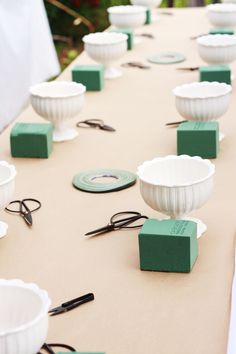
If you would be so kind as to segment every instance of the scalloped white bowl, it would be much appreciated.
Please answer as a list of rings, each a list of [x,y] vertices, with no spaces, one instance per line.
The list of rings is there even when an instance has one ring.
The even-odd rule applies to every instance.
[[[230,85],[224,83],[214,82],[196,82],[187,84],[176,87],[173,91],[173,93],[175,96],[175,101],[176,107],[178,111],[181,116],[188,120],[197,121],[208,121],[215,120],[221,117],[228,110],[232,88]]]
[[[214,26],[223,28],[224,27],[232,27],[236,26],[236,4],[223,4],[217,3],[219,4],[212,4],[207,6],[207,15],[209,20],[213,25]]]
[[[66,125],[67,120],[77,115],[82,109],[84,102],[84,94],[86,90],[85,86],[79,83],[67,81],[53,81],[49,82],[45,82],[35,85],[30,88],[30,98],[32,107],[34,108],[35,112],[53,124],[53,141],[58,142],[74,139],[78,134],[77,130],[71,128],[67,128]]]
[[[85,36],[82,39],[85,45],[85,50],[90,57],[97,62],[103,64],[105,68],[105,72],[104,74],[106,79],[113,79],[122,76],[122,71],[111,66],[112,63],[117,60],[125,54],[127,50],[127,42],[128,36],[122,33],[108,32],[95,32],[97,33],[92,33]]]
[[[153,209],[169,216],[174,219],[186,219],[186,215],[192,211],[199,208],[207,202],[213,190],[213,179],[215,167],[209,160],[205,160],[199,157],[191,157],[187,155],[183,155],[177,156],[172,155],[164,157],[159,157],[152,160],[144,162],[138,169],[137,174],[140,180],[140,188],[141,194],[145,202]],[[198,238],[206,229],[206,225],[197,219],[191,219],[198,223]]]
[[[10,165],[5,161],[0,161],[0,210],[3,210],[9,204],[12,199],[14,193],[15,187],[15,181],[16,173],[17,173],[14,165]],[[0,220],[0,238],[6,235],[8,227],[8,225]]]
[[[121,6],[117,6],[109,7],[107,10],[110,23],[118,28],[127,28],[134,29],[141,26],[145,24],[146,18],[146,7],[142,6],[130,5],[119,5]]]
[[[197,40],[198,52],[200,56],[206,63],[211,64],[228,64],[232,62],[236,59],[236,35],[218,34],[216,35],[208,35],[200,37]]]
[[[163,0],[130,0],[131,4],[134,5],[143,6],[148,8],[151,9],[158,7],[159,7],[162,1]]]
[[[35,354],[39,351],[46,339],[48,331],[48,312],[51,302],[46,291],[40,289],[36,284],[26,283],[20,280],[10,280],[0,279],[0,311],[1,315],[0,326],[0,354]]]

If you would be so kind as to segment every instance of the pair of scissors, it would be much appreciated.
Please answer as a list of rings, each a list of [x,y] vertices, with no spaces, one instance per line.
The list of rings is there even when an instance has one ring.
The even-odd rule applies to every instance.
[[[93,293],[89,293],[84,295],[68,301],[48,311],[51,315],[52,316],[53,316],[67,312],[81,305],[90,301],[94,300],[94,295]]]
[[[195,71],[199,70],[199,67],[182,67],[180,68],[176,68],[176,70],[185,71]]]
[[[112,132],[117,131],[114,128],[104,123],[105,122],[101,119],[89,119],[87,120],[81,121],[76,124],[77,127],[86,128],[96,128],[107,131]]]
[[[136,67],[142,69],[150,69],[151,67],[147,65],[145,65],[140,62],[128,62],[121,65],[124,67]]]
[[[56,354],[56,352],[52,349],[53,347],[57,348],[61,348],[69,350],[71,352],[77,352],[77,350],[71,346],[65,344],[53,343],[49,343],[51,344],[44,343],[41,349],[42,351],[43,349],[43,352],[45,352],[49,354]],[[43,354],[41,351],[37,353],[38,354]]]
[[[5,210],[10,213],[14,213],[18,214],[23,218],[25,222],[28,226],[32,226],[33,222],[32,215],[32,213],[41,208],[41,202],[36,199],[30,198],[24,198],[26,199],[19,200],[15,200],[9,203],[9,204],[7,208],[6,206]],[[32,204],[33,207],[27,206],[30,204],[28,203]],[[9,206],[11,206],[9,205],[16,206],[11,208]]]
[[[148,217],[141,214],[142,213],[131,211],[123,211],[125,212],[120,212],[115,214],[110,218],[110,222],[105,226],[86,233],[85,236],[96,236],[104,234],[113,231],[123,229],[135,229],[139,228],[143,226],[143,223],[137,224],[135,222],[141,219],[148,219]],[[134,224],[135,225],[130,226],[130,224]]]

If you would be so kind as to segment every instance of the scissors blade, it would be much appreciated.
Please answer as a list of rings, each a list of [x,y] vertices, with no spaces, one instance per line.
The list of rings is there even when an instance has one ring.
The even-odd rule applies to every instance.
[[[105,125],[101,125],[100,128],[102,130],[109,131],[113,132],[117,130],[112,127],[108,125],[104,124]]]
[[[86,237],[87,236],[94,236],[106,233],[106,232],[110,232],[114,230],[114,226],[109,224],[109,225],[102,227],[86,233],[84,236]]]
[[[32,216],[31,212],[26,212],[28,213],[24,213],[22,216],[24,220],[28,226],[32,226],[33,222]]]

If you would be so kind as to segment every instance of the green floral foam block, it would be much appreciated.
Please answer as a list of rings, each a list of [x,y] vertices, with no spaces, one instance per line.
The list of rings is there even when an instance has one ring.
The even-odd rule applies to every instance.
[[[104,87],[104,67],[101,65],[76,65],[72,70],[72,80],[78,83],[82,83],[86,88],[87,91],[101,91]]]
[[[10,134],[11,155],[14,157],[44,158],[48,158],[51,153],[53,148],[52,135],[53,127],[51,123],[47,124],[41,123],[16,123],[13,127]]]
[[[229,66],[227,65],[210,65],[208,66],[201,66],[199,69],[199,80],[202,81],[206,81],[210,82],[215,81],[220,82],[224,82],[228,84],[231,84],[231,71]]]
[[[203,158],[216,158],[219,151],[219,123],[215,121],[209,122],[189,122],[181,123],[177,130],[177,154],[179,155],[186,154],[192,156],[199,156]]]
[[[195,222],[186,220],[164,220],[148,219],[144,224],[139,234],[139,243],[140,265],[140,270],[155,271],[180,272],[190,272],[197,258],[198,254],[197,229],[197,225]]]

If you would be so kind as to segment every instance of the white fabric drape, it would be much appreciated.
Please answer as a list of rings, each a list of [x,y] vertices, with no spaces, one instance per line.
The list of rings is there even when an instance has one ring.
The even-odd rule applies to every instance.
[[[42,0],[0,0],[0,131],[16,117],[24,107],[27,102],[29,95],[29,87],[34,84],[48,79],[58,74],[60,71],[59,65],[52,38],[43,2]]]

